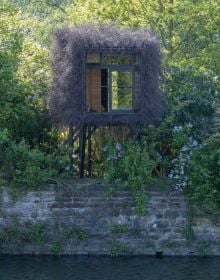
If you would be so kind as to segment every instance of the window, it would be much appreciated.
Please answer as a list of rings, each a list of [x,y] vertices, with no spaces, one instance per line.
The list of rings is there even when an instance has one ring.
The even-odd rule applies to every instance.
[[[112,71],[111,74],[112,95],[112,110],[132,110],[132,72]]]
[[[124,112],[128,111],[130,112],[134,111],[134,96],[136,79],[134,79],[134,64],[138,61],[137,56],[130,55],[112,54],[93,53],[89,53],[87,56],[86,81],[86,104],[88,112]]]

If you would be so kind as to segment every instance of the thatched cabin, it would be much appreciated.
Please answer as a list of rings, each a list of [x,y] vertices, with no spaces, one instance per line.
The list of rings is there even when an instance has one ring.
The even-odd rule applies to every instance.
[[[57,31],[55,35],[55,42],[53,52],[53,83],[52,90],[49,97],[49,106],[54,122],[59,125],[69,126],[92,125],[96,126],[103,125],[119,125],[124,124],[137,126],[142,125],[156,124],[160,121],[163,111],[163,106],[162,97],[159,91],[158,80],[160,68],[160,53],[158,39],[148,31],[142,30],[137,31],[125,29],[117,29],[109,27],[84,26],[75,28],[65,28]]]

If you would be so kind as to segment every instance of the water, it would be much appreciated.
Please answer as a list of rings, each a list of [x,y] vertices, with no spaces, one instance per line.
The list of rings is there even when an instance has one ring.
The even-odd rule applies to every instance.
[[[189,258],[181,258],[181,257],[157,259],[158,258],[138,257],[121,257],[117,258],[99,257],[62,257],[46,256],[40,257],[32,256],[2,256],[0,259],[0,280],[143,280],[220,280],[220,258],[197,258],[193,257]]]

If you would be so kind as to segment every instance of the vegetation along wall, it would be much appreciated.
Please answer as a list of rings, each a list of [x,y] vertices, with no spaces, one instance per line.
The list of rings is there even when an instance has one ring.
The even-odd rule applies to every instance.
[[[113,256],[124,254],[135,254],[154,255],[158,252],[163,252],[164,255],[220,255],[220,221],[209,213],[202,212],[189,204],[180,192],[153,187],[147,187],[146,215],[142,216],[138,215],[129,191],[121,187],[111,193],[103,186],[102,182],[95,180],[74,180],[61,186],[53,185],[48,185],[45,190],[29,192],[24,196],[16,198],[8,194],[6,190],[1,190],[0,221],[0,243],[1,253],[18,254],[23,253],[52,254],[107,254]]]

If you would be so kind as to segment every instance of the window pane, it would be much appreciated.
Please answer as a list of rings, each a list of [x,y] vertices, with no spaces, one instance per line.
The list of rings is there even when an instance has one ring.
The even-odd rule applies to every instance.
[[[87,56],[87,63],[100,63],[100,54],[98,53],[88,53]]]
[[[131,72],[112,71],[112,109],[115,110],[128,110],[132,109],[132,72]]]
[[[134,58],[130,55],[113,54],[103,54],[102,57],[102,64],[132,64],[132,58]]]
[[[132,87],[132,72],[126,72],[112,71],[112,86],[123,87]]]
[[[113,87],[112,88],[112,109],[115,110],[131,110],[132,108],[132,90],[131,88]]]
[[[92,112],[101,112],[101,71],[98,69],[87,69],[86,74],[86,101],[87,111]]]
[[[108,84],[108,71],[104,69],[87,69],[86,72],[86,101],[87,111],[90,112],[108,112],[109,110],[109,100],[108,93],[109,95]]]

